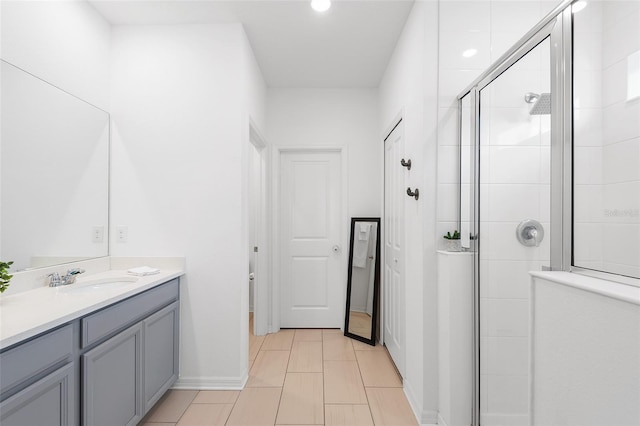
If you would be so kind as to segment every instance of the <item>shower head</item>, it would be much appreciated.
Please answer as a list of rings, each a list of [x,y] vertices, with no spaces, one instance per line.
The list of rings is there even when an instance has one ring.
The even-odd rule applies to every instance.
[[[529,92],[525,94],[525,102],[534,104],[530,111],[530,115],[547,115],[551,113],[551,93],[543,93],[539,95],[535,93]]]

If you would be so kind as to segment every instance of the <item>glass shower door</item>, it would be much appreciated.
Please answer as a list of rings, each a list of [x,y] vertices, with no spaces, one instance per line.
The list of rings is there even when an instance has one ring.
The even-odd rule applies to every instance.
[[[529,272],[550,264],[550,132],[551,126],[550,39],[546,38],[516,62],[479,91],[480,117],[479,126],[480,168],[479,201],[479,276],[480,319],[480,424],[484,426],[504,425],[512,426],[529,425],[530,379],[530,316],[529,312],[530,280]]]

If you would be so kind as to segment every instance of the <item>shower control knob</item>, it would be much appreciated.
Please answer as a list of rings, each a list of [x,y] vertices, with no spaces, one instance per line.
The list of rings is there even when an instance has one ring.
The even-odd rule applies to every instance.
[[[519,242],[523,245],[529,247],[538,247],[542,241],[544,237],[544,230],[542,226],[538,221],[531,219],[526,219],[519,223],[516,229],[516,236]]]

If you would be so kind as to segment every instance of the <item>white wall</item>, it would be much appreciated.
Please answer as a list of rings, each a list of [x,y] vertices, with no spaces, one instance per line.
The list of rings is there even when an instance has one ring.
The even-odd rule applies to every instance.
[[[348,196],[348,204],[347,209],[349,217],[380,216],[381,212],[382,164],[383,147],[378,132],[377,89],[285,89],[273,88],[268,90],[268,139],[273,147],[293,147],[304,146],[317,147],[328,146],[345,148],[348,162],[347,188]],[[346,222],[347,230],[351,222]]]
[[[556,272],[543,274],[532,279],[533,286],[531,310],[533,322],[531,348],[533,352],[532,415],[532,425],[585,426],[608,425],[640,425],[640,300],[640,291],[636,288],[586,277],[576,278],[575,274]],[[564,284],[580,282],[602,289],[607,289],[611,294],[636,293],[630,299],[622,300]]]
[[[129,227],[128,243],[113,243],[112,254],[120,256],[137,255],[153,256],[182,255],[186,257],[187,272],[183,280],[182,293],[181,377],[177,387],[240,387],[246,378],[248,365],[248,294],[247,277],[248,255],[246,249],[248,238],[248,126],[250,110],[258,121],[262,120],[261,91],[253,89],[260,86],[260,80],[250,65],[245,36],[240,24],[202,25],[114,27],[112,43],[112,110],[113,130],[112,225]],[[250,77],[256,83],[252,87],[246,82]]]
[[[404,388],[416,416],[423,423],[437,423],[437,309],[435,232],[436,210],[436,173],[437,59],[438,4],[434,2],[416,2],[401,35],[380,86],[380,105],[379,138],[384,138],[398,116],[402,114],[404,126],[405,158],[412,159],[412,169],[406,173],[405,187],[420,188],[420,200],[406,197],[404,206],[405,246],[405,306],[401,308],[405,313],[406,358],[405,363]]]
[[[3,59],[68,92],[105,110],[109,111],[109,60],[110,26],[104,18],[99,14],[86,1],[1,1],[0,6],[1,13],[0,38],[0,55]]]

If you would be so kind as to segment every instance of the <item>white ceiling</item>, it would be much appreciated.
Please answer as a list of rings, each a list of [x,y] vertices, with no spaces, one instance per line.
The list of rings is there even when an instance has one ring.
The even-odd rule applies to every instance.
[[[197,1],[179,0],[160,1],[148,0],[88,0],[112,25],[211,23],[241,22],[244,27],[268,87],[314,88],[352,88],[377,87],[413,4],[413,0],[334,0],[330,10],[321,14],[310,9],[310,0],[236,0],[232,1],[202,0]]]

